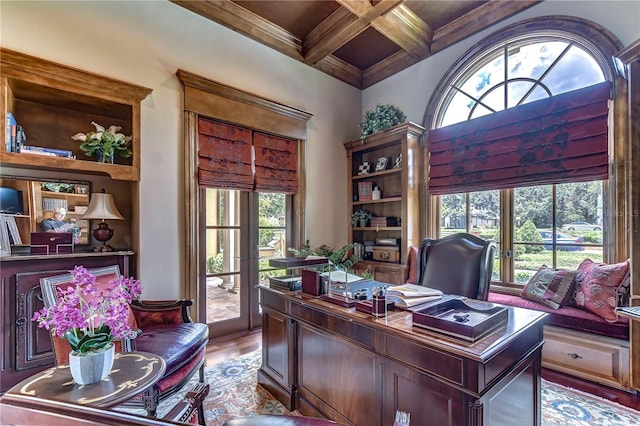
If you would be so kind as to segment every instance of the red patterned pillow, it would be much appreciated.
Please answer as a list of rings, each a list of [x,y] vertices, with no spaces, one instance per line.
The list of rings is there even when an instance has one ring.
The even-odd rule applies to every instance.
[[[576,291],[574,296],[574,300],[577,306],[583,308],[596,314],[610,322],[614,322],[618,319],[615,310],[618,304],[618,296],[629,270],[629,258],[623,262],[615,264],[596,263],[586,258],[578,267],[578,272],[576,278]]]
[[[529,281],[522,291],[520,296],[541,303],[554,309],[557,309],[568,302],[571,297],[577,271],[572,271],[561,269],[553,269],[543,265]]]
[[[417,284],[418,272],[418,254],[419,248],[414,246],[409,246],[409,257],[408,261],[409,269],[409,275],[406,283]]]

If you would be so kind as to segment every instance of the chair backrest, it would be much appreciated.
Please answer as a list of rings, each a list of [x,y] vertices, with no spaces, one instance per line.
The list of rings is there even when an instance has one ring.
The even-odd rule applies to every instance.
[[[54,276],[41,278],[40,283],[44,304],[48,308],[54,305],[58,298],[57,288],[70,285],[73,277],[71,273],[67,273]],[[99,294],[102,289],[109,285],[110,281],[116,279],[121,276],[118,264],[117,265],[91,269],[88,270],[96,276],[96,293]],[[54,354],[56,365],[68,364],[69,354],[71,349],[67,340],[56,336],[52,329],[51,335]],[[128,342],[124,342],[116,341],[116,351],[122,351],[128,346]],[[132,329],[137,328],[133,314],[130,310],[128,321]]]
[[[485,240],[466,233],[457,233],[438,239],[425,239],[421,244],[418,255],[418,278],[417,283],[424,286],[441,290],[446,294],[454,294],[480,300],[487,300],[490,286],[496,243],[491,240]]]

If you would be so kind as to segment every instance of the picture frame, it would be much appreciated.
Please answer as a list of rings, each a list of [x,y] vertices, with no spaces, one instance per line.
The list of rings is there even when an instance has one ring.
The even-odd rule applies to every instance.
[[[0,215],[0,256],[11,255],[11,247],[9,237],[9,233],[6,222],[4,216]]]
[[[394,164],[394,168],[400,168],[402,165],[402,153],[399,153],[396,158]]]
[[[386,157],[381,157],[376,161],[375,171],[382,171],[386,169],[387,167],[388,162],[388,158]]]

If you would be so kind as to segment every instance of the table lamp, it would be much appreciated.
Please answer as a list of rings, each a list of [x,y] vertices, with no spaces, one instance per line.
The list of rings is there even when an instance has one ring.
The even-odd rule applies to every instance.
[[[105,220],[124,220],[124,218],[118,210],[112,195],[105,193],[104,188],[101,193],[92,193],[89,205],[86,212],[81,219],[98,219],[101,221],[96,229],[94,229],[92,234],[95,239],[102,243],[95,247],[93,251],[100,252],[108,252],[113,251],[112,247],[105,243],[113,237],[113,230],[109,228]]]

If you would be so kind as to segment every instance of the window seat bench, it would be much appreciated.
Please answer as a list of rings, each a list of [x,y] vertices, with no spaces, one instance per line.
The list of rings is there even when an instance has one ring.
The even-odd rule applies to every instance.
[[[629,352],[629,319],[622,317],[614,323],[608,322],[599,316],[585,310],[573,307],[562,307],[555,310],[543,304],[515,295],[490,292],[488,301],[495,303],[542,311],[548,313],[544,329],[544,343],[542,357],[542,367],[557,371],[577,377],[629,391],[631,390],[629,380],[630,369]]]

